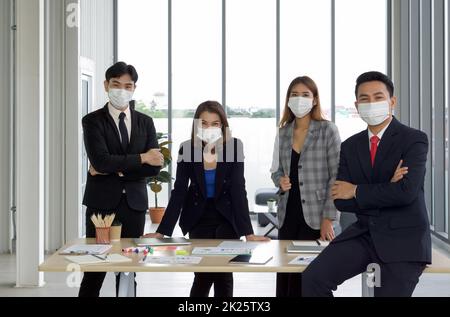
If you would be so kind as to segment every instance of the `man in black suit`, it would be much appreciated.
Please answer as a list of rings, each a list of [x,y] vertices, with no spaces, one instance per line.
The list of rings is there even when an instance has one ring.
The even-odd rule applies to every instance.
[[[377,268],[374,295],[380,297],[394,296],[399,297],[407,297],[411,296],[426,265],[431,263],[431,240],[428,217],[424,196],[424,179],[428,148],[428,139],[424,133],[401,124],[392,114],[396,101],[393,83],[387,76],[378,72],[370,72],[362,75],[357,79],[356,93],[357,99],[356,106],[361,117],[368,125],[368,129],[350,138],[342,144],[339,171],[336,183],[332,190],[332,196],[339,211],[356,213],[357,221],[334,240],[304,272],[302,282],[303,295],[308,297],[315,296],[332,296],[332,291],[346,280],[366,271],[369,265]]]
[[[148,200],[146,178],[157,175],[165,159],[160,152],[153,120],[149,117],[134,110],[134,103],[132,99],[138,78],[138,74],[133,66],[119,62],[106,71],[105,89],[109,97],[109,102],[101,109],[89,114],[83,118],[84,143],[91,165],[88,175],[83,204],[87,207],[86,216],[86,237],[95,238],[95,228],[90,219],[93,214],[116,214],[116,219],[122,223],[122,238],[134,238],[142,236],[144,231],[146,210],[148,209]],[[98,297],[106,273],[85,273],[79,293],[79,297]],[[116,287],[118,292],[120,274],[116,279]]]

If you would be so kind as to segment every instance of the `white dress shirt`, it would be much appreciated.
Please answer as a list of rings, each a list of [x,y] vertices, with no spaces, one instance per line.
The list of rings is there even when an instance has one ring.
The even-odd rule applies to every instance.
[[[383,135],[391,123],[392,121],[376,135],[379,139],[377,146],[379,146],[379,142],[380,143],[383,136]],[[369,150],[371,150],[371,139],[374,135],[375,136],[369,128],[368,130],[369,146]]]
[[[109,113],[113,119],[116,125],[117,129],[119,133],[119,137],[121,140],[121,135],[119,125],[120,120],[119,117],[122,112],[113,107],[110,103],[108,103],[108,107]],[[132,124],[131,119],[131,114],[130,109],[128,106],[127,108],[124,112],[126,116],[124,120],[127,128],[129,141],[130,143],[131,133]]]

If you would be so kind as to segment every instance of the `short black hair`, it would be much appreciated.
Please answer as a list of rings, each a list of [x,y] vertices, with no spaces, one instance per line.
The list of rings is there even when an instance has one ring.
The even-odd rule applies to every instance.
[[[359,87],[366,82],[377,81],[384,83],[391,97],[395,96],[394,95],[394,85],[391,79],[386,75],[380,72],[376,71],[371,71],[363,74],[359,76],[357,80],[355,92],[356,98],[358,98],[358,95]]]
[[[125,62],[117,62],[117,63],[110,67],[106,72],[105,77],[106,75],[106,80],[109,81],[113,78],[118,78],[126,74],[129,74],[134,82],[135,83],[137,82],[139,77],[137,72],[134,66],[126,64]]]

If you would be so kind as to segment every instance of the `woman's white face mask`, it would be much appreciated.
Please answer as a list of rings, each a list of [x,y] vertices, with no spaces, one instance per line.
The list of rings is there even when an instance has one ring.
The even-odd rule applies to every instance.
[[[379,125],[389,118],[391,112],[391,108],[389,103],[386,99],[386,101],[377,102],[373,103],[358,103],[358,112],[362,120],[366,122],[370,126],[375,126]]]
[[[203,141],[208,144],[213,144],[215,143],[223,137],[222,129],[218,127],[214,127],[206,128],[198,127],[197,137]]]
[[[311,111],[313,107],[313,100],[312,98],[308,98],[302,97],[298,96],[300,97],[291,97],[289,100],[288,106],[297,118],[302,118],[308,115]]]

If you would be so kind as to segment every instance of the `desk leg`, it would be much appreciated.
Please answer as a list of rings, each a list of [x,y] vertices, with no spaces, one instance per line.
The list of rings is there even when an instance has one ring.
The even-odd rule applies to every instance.
[[[362,297],[374,297],[374,289],[373,287],[369,287],[368,283],[369,275],[371,273],[366,272],[361,274],[362,288]]]
[[[116,274],[120,275],[119,288],[118,293],[118,297],[135,297],[135,288],[134,281],[135,283],[134,273],[116,273]]]

